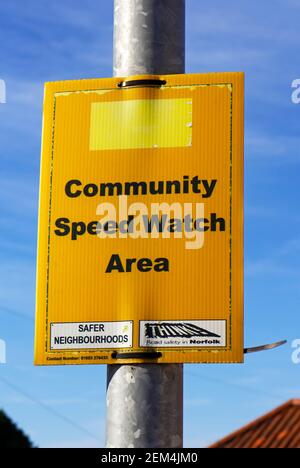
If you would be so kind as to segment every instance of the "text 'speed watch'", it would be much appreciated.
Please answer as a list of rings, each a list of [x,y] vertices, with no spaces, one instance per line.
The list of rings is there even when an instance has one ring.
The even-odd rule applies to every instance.
[[[45,91],[40,194],[35,353],[35,363],[39,365],[76,364],[104,364],[120,362],[195,363],[230,363],[243,362],[243,73],[215,73],[209,74],[158,76],[167,83],[159,87],[119,87],[120,78],[56,82],[46,84]]]

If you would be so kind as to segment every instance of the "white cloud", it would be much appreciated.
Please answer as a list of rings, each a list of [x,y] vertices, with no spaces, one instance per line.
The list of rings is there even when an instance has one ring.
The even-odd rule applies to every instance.
[[[290,264],[290,260],[295,258],[295,256],[300,249],[300,239],[292,239],[286,241],[286,242],[268,255],[262,258],[246,262],[245,267],[245,273],[247,277],[255,277],[259,276],[272,277],[282,277],[290,279],[288,280],[295,279],[300,282],[300,272],[298,266],[294,266]]]
[[[184,400],[184,406],[188,408],[199,407],[208,406],[212,404],[212,401],[208,399],[202,398],[188,398]]]
[[[19,310],[29,315],[33,315],[35,282],[35,262],[20,261],[10,258],[10,260],[2,260],[0,264],[0,302],[2,307],[7,307],[12,309]]]
[[[187,60],[189,67],[193,67],[198,66],[203,72],[218,71],[225,71],[231,68],[235,71],[243,71],[244,67],[256,66],[260,63],[264,64],[267,57],[268,57],[267,53],[262,50],[248,47],[237,47],[233,49],[227,46],[227,48],[223,45],[217,48],[209,48],[204,41],[200,41],[200,44],[194,44],[194,47],[187,51]],[[200,49],[202,53],[198,53]]]
[[[273,161],[285,163],[290,161],[300,161],[300,137],[296,136],[287,136],[280,134],[255,132],[247,131],[245,137],[245,152],[246,156],[249,160],[253,158],[267,158]]]
[[[20,173],[18,177],[11,178],[13,177],[11,176],[3,174],[0,177],[0,198],[5,208],[5,213],[14,216],[17,222],[19,218],[25,216],[28,220],[33,218],[36,214],[38,197],[37,196],[38,180],[34,184],[27,179],[22,177]]]

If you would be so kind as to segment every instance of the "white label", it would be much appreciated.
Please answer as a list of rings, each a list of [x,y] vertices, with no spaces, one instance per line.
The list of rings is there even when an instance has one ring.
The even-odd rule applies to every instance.
[[[210,320],[205,321],[140,321],[140,347],[172,347],[217,348],[226,347],[226,321]]]
[[[132,347],[132,322],[128,321],[124,322],[99,322],[77,323],[51,323],[51,350],[85,349],[111,349],[128,348]]]

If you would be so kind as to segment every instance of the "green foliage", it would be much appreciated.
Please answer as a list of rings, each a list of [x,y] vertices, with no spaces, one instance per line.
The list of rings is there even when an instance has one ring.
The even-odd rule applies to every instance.
[[[4,412],[0,410],[0,448],[33,448],[32,444],[26,435],[6,416]]]

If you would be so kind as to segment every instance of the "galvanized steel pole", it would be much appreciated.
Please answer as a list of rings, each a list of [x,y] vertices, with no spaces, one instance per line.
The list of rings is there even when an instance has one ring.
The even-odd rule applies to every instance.
[[[185,72],[185,0],[115,0],[114,39],[114,76],[121,76],[145,74],[176,74]]]
[[[107,411],[106,444],[107,448],[181,448],[183,440],[183,365],[166,365],[144,364],[142,365],[109,365],[107,375]],[[176,74],[185,72],[185,0],[115,0],[114,51],[114,75],[122,77],[145,74]]]

